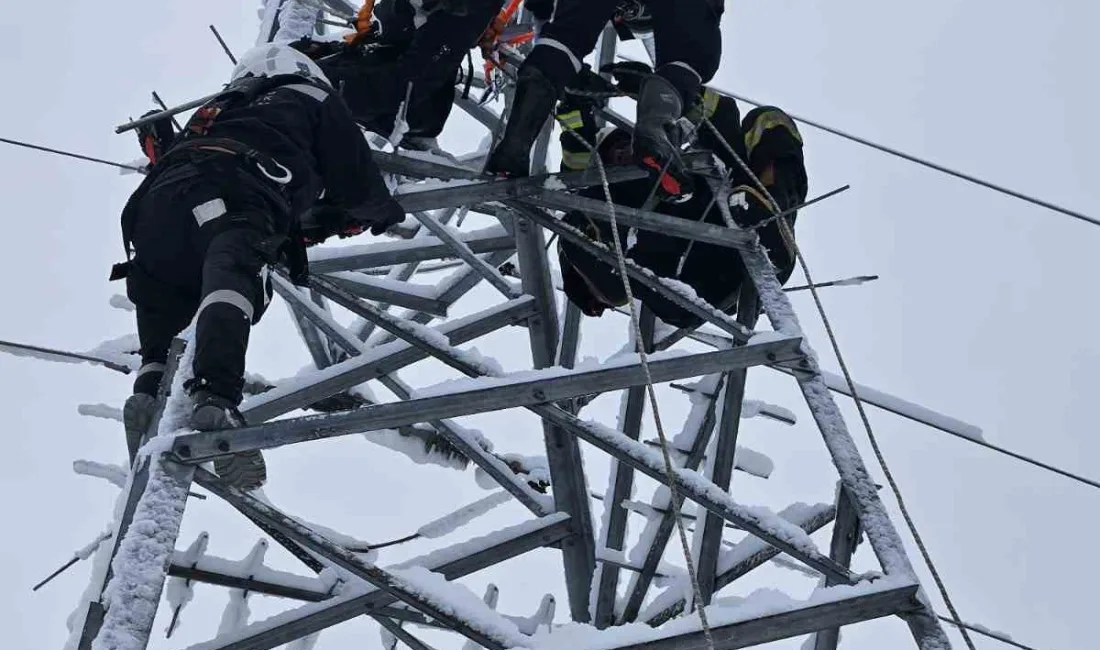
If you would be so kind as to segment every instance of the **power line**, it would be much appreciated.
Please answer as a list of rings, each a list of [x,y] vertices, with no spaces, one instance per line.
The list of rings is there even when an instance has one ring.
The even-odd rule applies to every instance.
[[[1100,220],[1081,213],[1049,202],[993,183],[895,149],[794,114],[787,112],[794,120],[877,150],[995,191],[1095,225],[1100,226]],[[757,101],[722,89],[713,88],[718,92],[755,106],[764,106],[768,105]]]

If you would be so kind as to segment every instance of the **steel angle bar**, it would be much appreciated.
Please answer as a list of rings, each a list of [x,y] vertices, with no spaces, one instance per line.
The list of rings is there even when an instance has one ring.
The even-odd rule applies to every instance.
[[[254,632],[244,637],[217,647],[217,650],[270,650],[294,640],[339,624],[360,616],[390,611],[385,608],[397,602],[396,598],[378,588],[361,595],[349,598],[336,598],[331,605],[274,625],[256,624]],[[490,544],[456,557],[448,553],[429,556],[419,563],[427,570],[442,574],[447,580],[453,580],[476,572],[557,542],[570,534],[570,523],[567,517],[555,515],[537,521],[534,525],[523,526],[522,531],[509,537],[497,538]],[[444,561],[436,558],[447,557]]]
[[[694,315],[718,327],[730,335],[738,342],[747,342],[753,334],[727,315],[681,294],[669,286],[664,279],[659,277],[630,260],[626,260],[627,271],[629,276]],[[508,206],[521,215],[529,218],[545,228],[576,245],[589,254],[616,268],[619,262],[613,252],[603,245],[594,243],[578,230],[547,214],[536,208],[532,208],[521,203],[509,201]]]
[[[408,213],[510,199],[514,199],[540,193],[547,186],[563,189],[580,189],[602,184],[601,176],[594,170],[550,174],[540,174],[528,177],[502,180],[466,181],[453,181],[457,184],[450,187],[395,193],[394,197]],[[647,177],[647,172],[639,167],[622,165],[606,168],[609,183],[615,183]]]
[[[912,610],[917,604],[916,595],[920,587],[914,583],[899,587],[891,587],[835,601],[803,607],[780,613],[713,627],[711,633],[715,644],[711,647],[702,631],[690,632],[651,641],[620,646],[616,650],[733,650],[805,635],[825,628],[862,622]]]
[[[462,271],[455,274],[450,278],[440,283],[440,291],[438,298],[449,306],[467,294],[481,282],[481,277],[469,267]],[[512,248],[501,251],[490,253],[486,256],[486,263],[494,266],[502,263],[513,255]],[[433,317],[425,312],[416,312],[407,317],[410,321],[421,324],[426,324],[432,321]],[[384,331],[380,335],[376,345],[392,342],[398,338]],[[526,326],[526,318],[509,324]],[[532,300],[532,314],[534,308]]]
[[[483,125],[491,132],[495,132],[501,127],[501,120],[500,116],[490,109],[481,105],[469,98],[462,96],[462,91],[456,88],[455,91],[455,104],[474,119]]]
[[[721,589],[754,570],[762,566],[779,555],[780,551],[756,538],[747,537],[726,553],[742,555],[742,559],[717,576],[716,589]],[[808,534],[813,534],[834,520],[836,512],[834,507],[810,511],[800,518],[792,517],[790,520],[801,528]],[[647,617],[644,622],[656,628],[681,613],[686,605],[686,601],[682,598]]]
[[[853,584],[857,579],[852,573],[815,549],[801,548],[789,539],[789,535],[776,529],[770,521],[765,521],[751,511],[736,503],[726,494],[694,473],[675,467],[671,477],[682,496],[695,502],[706,509],[824,574],[833,576],[845,584]],[[640,442],[632,441],[620,432],[610,430],[582,421],[561,409],[553,406],[540,406],[532,409],[541,416],[651,478],[666,483],[668,478],[659,455]]]
[[[247,494],[225,484],[212,475],[206,477],[208,488],[219,496],[278,530],[297,543],[317,553],[350,573],[452,629],[489,650],[503,650],[512,644],[507,640],[501,640],[489,627],[478,621],[465,621],[458,615],[444,610],[419,593],[399,577],[377,566],[346,550],[276,509]]]
[[[854,504],[843,489],[839,489],[837,495],[836,516],[831,543],[830,556],[844,566],[850,566],[852,557],[858,544],[861,533],[859,521]],[[840,634],[839,628],[836,627],[820,631],[815,636],[813,650],[836,650]],[[828,579],[825,586],[833,586],[835,583]]]
[[[277,270],[271,276],[273,288],[277,294],[290,304],[297,314],[306,319],[346,354],[352,357],[361,356],[360,342],[332,319],[331,315],[324,310],[303,294],[289,281],[281,270]]]
[[[544,421],[543,429],[555,506],[558,511],[568,513],[574,522],[575,535],[562,542],[562,555],[571,616],[574,621],[587,622],[590,618],[588,602],[595,566],[595,547],[590,506],[583,460],[578,440]],[[558,349],[558,313],[542,230],[525,219],[517,218],[513,223],[524,292],[536,298],[536,316],[527,322],[534,367],[540,369],[552,366],[556,360]],[[549,137],[545,130],[540,139]]]
[[[172,450],[185,462],[196,463],[243,451],[271,448],[296,443],[510,408],[557,402],[589,393],[623,389],[646,382],[646,375],[638,364],[568,372],[544,378],[499,379],[485,387],[477,383],[466,389],[404,402],[371,405],[349,412],[281,420],[262,425],[217,432],[199,432],[177,435]],[[659,383],[734,369],[743,366],[797,360],[800,339],[778,339],[727,350],[655,359],[649,363],[653,381]]]
[[[137,455],[132,469],[125,503],[114,532],[107,569],[101,577],[93,573],[92,581],[96,584],[95,599],[88,604],[77,647],[81,650],[90,650],[104,628],[128,637],[128,647],[145,648],[148,643],[166,576],[166,567],[156,562],[170,559],[183,515],[195,468],[175,463],[168,454]],[[165,370],[156,398],[156,408],[138,448],[157,433],[186,344],[182,339],[174,339],[171,346]],[[140,517],[147,524],[136,528],[132,524]],[[116,575],[115,568],[123,566],[126,573]],[[120,564],[116,562],[121,556],[126,560]],[[127,597],[136,602],[123,602]]]
[[[332,594],[325,591],[314,590],[267,580],[234,576],[190,566],[173,563],[168,567],[168,576],[183,578],[191,581],[237,589],[273,596],[309,602],[319,602],[331,598]]]
[[[611,509],[604,518],[606,528],[601,533],[600,546],[621,552],[624,548],[629,512],[620,504],[632,494],[634,482],[633,468],[619,461],[613,460],[613,479],[609,484],[607,494],[604,499],[604,509]],[[619,566],[605,563],[599,570],[595,604],[595,625],[601,629],[608,627],[614,623],[616,599],[619,580]],[[622,431],[631,440],[640,440],[642,421],[646,403],[646,386],[634,386],[626,392],[622,415]],[[654,335],[655,316],[649,309],[643,308],[640,318],[642,341],[637,342],[647,353],[651,353]]]
[[[615,204],[614,211],[617,222],[627,226],[680,238],[739,249],[751,243],[751,237],[745,233],[721,226],[693,221],[650,211]],[[610,223],[611,208],[606,201],[587,198],[555,190],[543,189],[518,200],[540,207],[564,211],[579,210],[594,219]]]
[[[448,307],[446,303],[436,298],[431,298],[404,291],[372,281],[366,275],[361,280],[348,273],[324,275],[325,278],[359,298],[429,313],[438,317],[447,317]]]
[[[645,556],[640,574],[632,578],[628,597],[621,616],[621,622],[632,622],[637,618],[649,588],[656,576],[657,568],[671,537],[675,525],[675,521],[670,499],[669,506],[660,521]],[[707,397],[704,415],[692,438],[692,442],[683,466],[687,470],[696,470],[704,457],[716,423],[716,395]],[[716,391],[721,392],[725,375],[717,382]]]
[[[379,624],[400,641],[409,646],[410,650],[434,650],[434,647],[428,645],[407,631],[398,623],[384,616],[376,616],[375,619]]]
[[[434,236],[415,239],[352,247],[312,253],[310,263],[311,273],[324,274],[340,271],[350,271],[399,264],[453,258],[453,250]],[[511,235],[498,227],[479,232],[463,233],[461,239],[474,253],[481,254],[514,249],[514,242]]]
[[[501,460],[481,447],[469,441],[456,430],[452,423],[446,420],[429,422],[442,437],[485,472],[533,513],[538,516],[545,516],[552,513],[543,505],[542,495],[537,494],[526,482],[521,479]],[[411,400],[413,390],[394,373],[380,378],[380,382],[402,400]]]
[[[747,371],[743,369],[728,373],[721,411],[721,422],[717,431],[717,443],[711,465],[711,481],[721,489],[728,492],[731,486],[747,377]],[[702,524],[701,540],[697,568],[702,604],[696,606],[708,606],[716,589],[717,563],[725,522],[713,513],[707,513]],[[755,328],[759,312],[759,302],[753,288],[746,283],[742,287],[738,301],[737,321],[749,329]]]
[[[330,365],[333,361],[330,356],[328,347],[320,332],[301,311],[293,301],[284,301],[295,325],[313,361],[316,368],[321,369]]]
[[[494,266],[488,264],[480,258],[464,243],[449,231],[447,226],[439,223],[431,216],[423,212],[413,212],[414,217],[435,236],[446,244],[451,247],[457,257],[465,262],[478,274],[509,300],[517,297],[522,294],[504,278]]]
[[[241,411],[246,421],[255,424],[306,406],[367,381],[390,373],[427,358],[426,353],[402,340],[373,348],[360,357],[337,364],[324,373],[319,373],[317,380],[301,387],[284,391],[272,391],[256,400]],[[434,331],[448,337],[453,345],[458,345],[481,337],[508,325],[523,321],[533,312],[534,300],[528,296],[493,307],[467,318],[449,321]]]
[[[425,178],[434,178],[444,180],[487,180],[486,176],[477,170],[460,166],[393,153],[389,153],[381,151],[372,151],[372,155],[382,171],[408,177]]]
[[[803,342],[808,355],[800,361],[795,377],[841,478],[842,485],[856,504],[860,520],[884,572],[895,577],[916,577],[902,540],[878,494],[878,490],[867,469],[834,398],[822,375],[816,356],[811,353],[809,344]],[[759,296],[766,315],[777,331],[783,334],[801,336],[801,327],[788,297],[783,291],[772,265],[758,243],[741,251],[742,261]],[[921,596],[922,607],[905,618],[918,645],[924,650],[950,646],[950,641],[926,598]],[[719,208],[725,208],[720,188],[715,187]]]

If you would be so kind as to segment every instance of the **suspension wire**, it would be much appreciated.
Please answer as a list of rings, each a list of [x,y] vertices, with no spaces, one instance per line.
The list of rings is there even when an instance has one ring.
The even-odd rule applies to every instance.
[[[234,65],[238,65],[238,61],[216,27],[212,24],[208,27],[215,37],[225,53]]]
[[[131,165],[119,163],[74,153],[33,144],[21,141],[0,137],[0,141],[5,143],[68,157],[102,164],[122,169],[131,170],[137,172],[144,172],[143,168]]]
[[[777,221],[784,242],[793,250],[806,279],[818,311],[821,316],[833,349],[879,464],[898,503],[900,511],[926,563],[944,601],[965,642],[970,650],[977,650],[949,595],[946,587],[916,526],[906,506],[899,486],[889,468],[846,362],[842,354],[837,337],[825,310],[804,255],[797,245],[789,223],[783,218]],[[709,119],[704,118],[703,122],[723,145],[766,198],[770,210],[777,215],[781,210],[780,206],[759,178],[730,145]],[[722,213],[729,227],[737,228],[726,206]]]
[[[947,617],[937,614],[937,618],[954,626],[974,632],[978,634],[1005,644],[1013,646],[1022,650],[1036,650],[1035,648],[1017,642],[1006,636],[985,630],[976,625],[957,622]]]
[[[843,138],[931,169],[1032,204],[1099,226],[1100,220],[1084,214],[1014,190],[993,183],[916,156],[872,141],[804,117],[785,111],[794,120]],[[765,107],[771,105],[707,84],[709,88],[719,93],[758,107]],[[618,59],[629,62],[640,62],[632,58],[619,55]],[[642,72],[620,71],[620,74],[633,74],[644,76]]]
[[[715,650],[716,646],[709,620],[704,608],[701,587],[682,515],[683,500],[674,480],[674,466],[669,449],[670,444],[662,422],[640,320],[626,266],[626,258],[620,236],[615,208],[605,167],[597,149],[574,130],[562,125],[564,132],[569,133],[590,152],[590,159],[594,160],[600,174],[602,187],[609,214],[612,236],[619,272],[630,308],[630,316],[636,340],[640,363],[646,378],[646,389],[660,443],[666,478],[666,485],[669,489],[671,510],[675,515],[675,521],[693,593],[696,611],[709,649]],[[660,186],[660,180],[670,164],[671,159],[660,172],[647,200],[647,205],[656,195]]]

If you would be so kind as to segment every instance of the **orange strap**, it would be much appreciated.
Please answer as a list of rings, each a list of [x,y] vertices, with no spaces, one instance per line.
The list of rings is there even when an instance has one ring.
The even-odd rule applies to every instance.
[[[344,39],[349,45],[355,45],[362,42],[372,31],[373,25],[372,21],[375,4],[375,0],[367,0],[357,13],[354,23],[356,29],[356,33],[345,36]]]

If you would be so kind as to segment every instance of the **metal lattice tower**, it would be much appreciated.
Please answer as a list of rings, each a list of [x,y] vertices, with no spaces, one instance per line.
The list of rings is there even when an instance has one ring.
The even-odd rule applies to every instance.
[[[221,650],[261,650],[279,647],[359,616],[372,617],[398,642],[416,650],[429,647],[414,634],[418,626],[447,629],[489,650],[553,647],[554,600],[525,620],[497,612],[497,593],[489,591],[481,608],[451,597],[465,576],[547,546],[561,553],[567,619],[591,625],[592,639],[621,650],[675,650],[708,647],[683,581],[664,574],[679,555],[668,489],[659,488],[647,504],[632,500],[639,474],[663,485],[669,480],[658,450],[644,440],[645,378],[635,354],[595,368],[576,367],[582,315],[559,294],[548,253],[547,232],[586,247],[606,260],[614,259],[559,220],[560,212],[579,208],[598,219],[610,218],[609,205],[570,192],[600,183],[598,172],[547,174],[545,161],[552,133],[547,127],[534,151],[539,174],[520,180],[486,180],[478,171],[479,158],[376,152],[380,167],[400,181],[396,196],[412,219],[398,229],[400,238],[311,251],[312,286],[306,292],[276,274],[275,290],[288,306],[317,370],[285,385],[256,387],[241,409],[249,426],[228,432],[197,433],[179,430],[188,405],[181,386],[190,363],[184,334],[176,343],[150,439],[125,482],[112,538],[101,545],[91,584],[74,629],[74,649],[143,648],[148,644],[165,583],[171,579],[214,584],[304,602],[274,622],[259,622],[204,647]],[[740,294],[736,320],[692,300],[673,286],[632,266],[629,273],[708,322],[701,331],[671,331],[643,311],[642,345],[652,352],[651,369],[655,382],[699,381],[676,389],[692,393],[692,407],[675,442],[673,482],[682,498],[697,505],[694,551],[702,597],[708,604],[720,590],[779,556],[823,577],[824,587],[811,600],[762,616],[713,607],[711,624],[716,649],[729,650],[815,633],[814,650],[835,648],[844,625],[890,616],[901,617],[922,650],[950,647],[832,395],[845,389],[820,369],[755,234],[619,206],[614,210],[620,223],[728,247],[742,258],[753,284]],[[223,455],[299,444],[306,454],[311,441],[384,429],[412,438],[439,439],[530,512],[530,518],[487,537],[434,552],[415,570],[376,563],[374,554],[302,522],[260,499],[228,487],[200,465]],[[798,384],[840,478],[835,504],[791,507],[779,514],[742,505],[731,495],[748,369],[763,366],[782,371]],[[227,502],[306,567],[294,581],[263,573],[230,574],[204,558],[205,538],[179,550],[177,535],[194,484]],[[508,409],[528,409],[541,419],[546,452],[545,469],[506,457],[452,419]],[[511,375],[459,346],[515,326],[527,329],[531,372]],[[473,381],[425,390],[401,378],[406,369],[431,358]],[[583,419],[583,410],[597,395],[622,392],[621,418],[610,426]],[[590,490],[580,442],[611,458],[611,480],[605,491]],[[495,299],[460,319],[447,319],[448,310],[482,283],[496,290]],[[458,91],[455,104],[494,135],[499,135],[500,115]],[[881,573],[860,576],[849,568],[856,545],[865,537],[881,564]],[[456,262],[432,293],[408,281],[445,258]],[[398,399],[372,404],[350,390],[375,381]],[[279,26],[280,0],[267,1],[261,31],[269,39]],[[649,623],[621,643],[607,643],[619,625]],[[629,549],[628,520],[645,515],[637,549]],[[597,54],[601,62],[613,60],[616,39],[609,29]],[[642,177],[632,166],[607,168],[611,182]],[[490,228],[460,228],[466,213],[494,220]],[[328,0],[325,11],[344,18],[355,10],[343,1]],[[822,550],[809,535],[832,525],[831,547]],[[712,348],[704,352],[676,351],[688,340]],[[592,518],[593,495],[604,504],[603,521]],[[756,331],[761,310],[775,331]],[[354,329],[341,325],[337,315],[360,318]],[[606,110],[605,117],[627,128],[630,122]],[[516,272],[519,282],[500,271],[509,260]],[[281,417],[309,407],[323,413]],[[745,534],[736,544],[726,538],[732,529]]]

